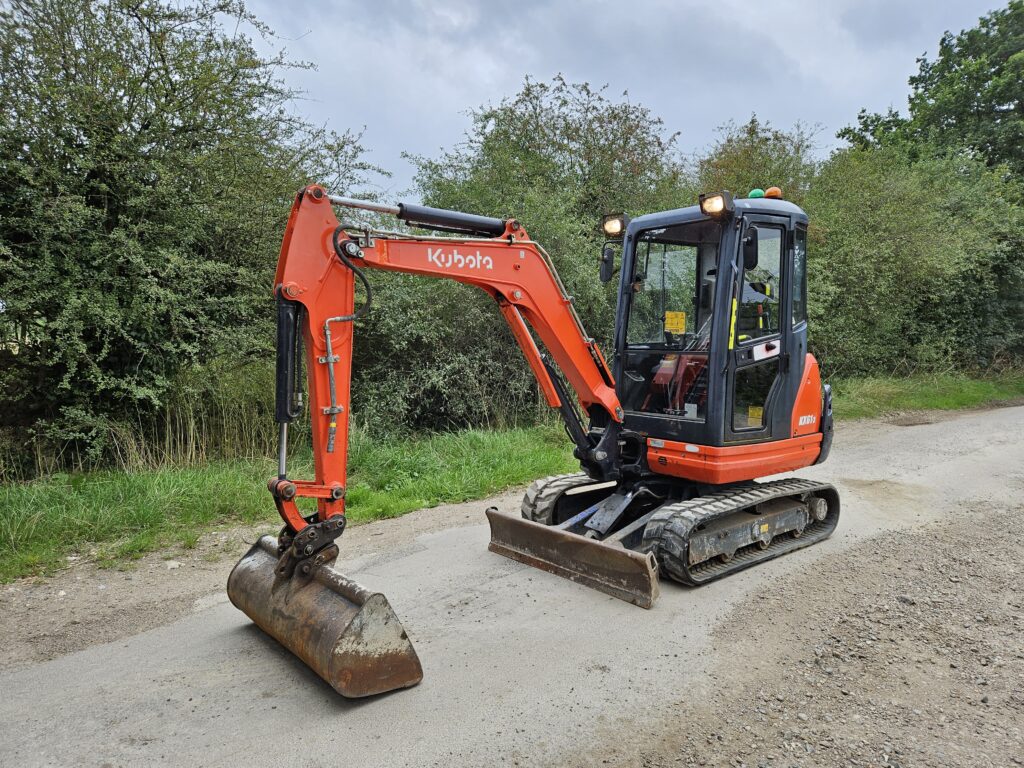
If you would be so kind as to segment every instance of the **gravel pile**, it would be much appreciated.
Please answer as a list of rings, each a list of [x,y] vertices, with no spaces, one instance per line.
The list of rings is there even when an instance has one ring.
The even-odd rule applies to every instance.
[[[976,511],[954,523],[933,524],[915,532],[888,532],[832,559],[821,559],[814,571],[765,583],[760,594],[743,604],[714,635],[714,653],[718,661],[710,681],[657,713],[657,719],[602,749],[598,764],[657,766],[730,766],[756,768],[838,766],[969,767],[1024,766],[1024,539],[1018,535],[1022,510]]]

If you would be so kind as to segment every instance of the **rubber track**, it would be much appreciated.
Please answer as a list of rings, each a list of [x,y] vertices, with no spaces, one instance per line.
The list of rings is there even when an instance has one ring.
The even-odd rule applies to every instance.
[[[570,490],[588,485],[597,484],[593,479],[582,472],[562,475],[550,476],[534,481],[527,490],[522,501],[521,510],[522,517],[529,520],[551,526],[553,519],[553,512],[560,497]]]
[[[824,540],[836,529],[839,516],[838,491],[829,484],[793,478],[735,488],[667,505],[654,514],[645,528],[642,547],[656,556],[660,572],[685,585],[696,586]],[[765,550],[755,545],[740,549],[730,561],[724,562],[715,558],[690,567],[688,554],[689,536],[697,526],[713,520],[780,497],[803,496],[822,491],[831,496],[828,515],[824,521],[812,521],[798,538],[791,533],[776,538]]]

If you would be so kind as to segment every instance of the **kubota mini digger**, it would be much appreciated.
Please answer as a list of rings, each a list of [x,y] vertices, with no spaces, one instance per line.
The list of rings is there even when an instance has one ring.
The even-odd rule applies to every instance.
[[[837,525],[841,502],[833,485],[796,479],[757,483],[753,480],[823,462],[833,439],[831,396],[807,347],[806,278],[807,215],[773,188],[736,200],[727,192],[701,196],[699,205],[637,217],[608,216],[602,226],[608,240],[601,256],[601,280],[612,280],[618,249],[622,249],[612,368],[586,332],[544,249],[517,222],[413,205],[390,206],[331,195],[315,185],[298,192],[288,221],[274,283],[278,311],[276,419],[280,430],[279,473],[268,485],[285,526],[277,538],[265,536],[241,559],[228,578],[230,600],[346,697],[365,696],[416,684],[423,678],[419,660],[389,602],[331,569],[344,528],[353,322],[368,310],[373,293],[363,271],[374,268],[455,280],[483,289],[497,304],[550,406],[559,409],[583,471],[534,482],[524,497],[521,519],[487,510],[493,551],[572,579],[646,608],[659,593],[658,573],[694,586],[824,539]],[[306,370],[314,455],[314,480],[291,479],[286,466],[288,426],[300,414],[302,367]],[[340,225],[334,206],[389,213],[415,229],[447,232],[441,237]],[[366,303],[355,309],[355,280],[365,286]],[[316,499],[314,514],[300,512],[299,498]]]

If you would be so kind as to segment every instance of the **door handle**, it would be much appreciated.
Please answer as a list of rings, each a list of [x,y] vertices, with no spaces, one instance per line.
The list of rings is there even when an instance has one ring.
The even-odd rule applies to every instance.
[[[765,344],[765,351],[768,352],[772,352],[776,350],[777,346],[775,343],[770,343]]]

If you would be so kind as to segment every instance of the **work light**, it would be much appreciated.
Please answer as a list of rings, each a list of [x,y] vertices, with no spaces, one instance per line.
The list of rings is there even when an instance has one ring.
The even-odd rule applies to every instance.
[[[613,214],[605,215],[602,219],[601,227],[604,235],[610,239],[618,239],[623,237],[627,226],[630,220],[624,213]]]
[[[699,199],[700,211],[705,215],[717,218],[729,216],[734,212],[735,207],[732,193],[726,190],[712,194],[700,194]]]

